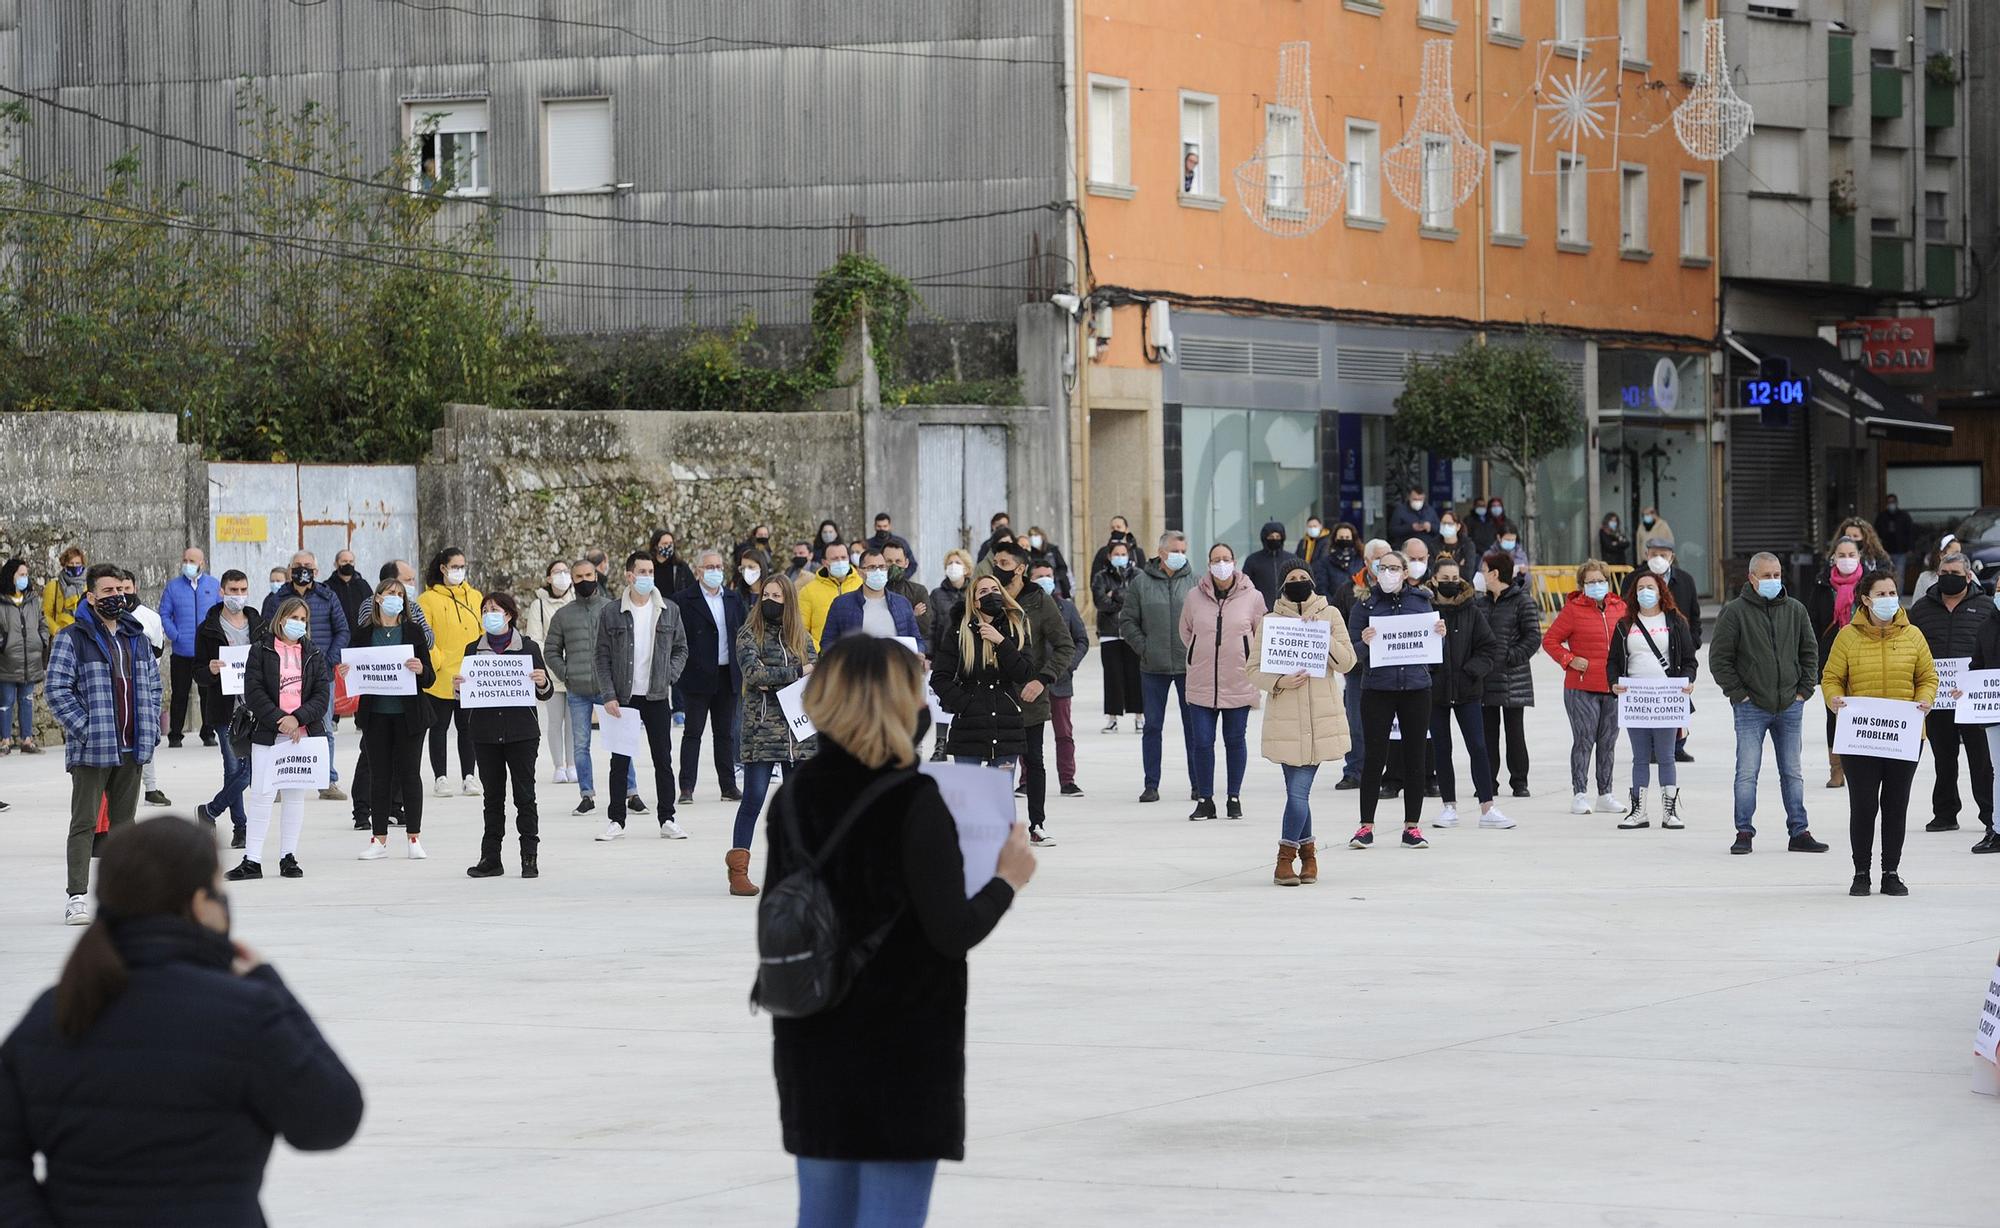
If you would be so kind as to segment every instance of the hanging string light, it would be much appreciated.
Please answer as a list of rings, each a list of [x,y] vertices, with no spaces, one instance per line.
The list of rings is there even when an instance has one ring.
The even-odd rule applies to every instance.
[[[1720,19],[1709,19],[1704,24],[1704,67],[1687,99],[1674,111],[1673,122],[1679,141],[1690,156],[1717,163],[1738,148],[1754,129],[1754,108],[1736,94],[1731,83],[1726,59],[1724,24]]]
[[[1430,220],[1446,216],[1475,193],[1483,177],[1485,161],[1483,148],[1469,136],[1453,102],[1452,43],[1447,39],[1430,39],[1424,43],[1420,89],[1414,116],[1402,138],[1380,157],[1386,184],[1401,204]]]
[[[1319,133],[1313,109],[1309,42],[1291,42],[1280,46],[1277,101],[1266,109],[1264,138],[1253,155],[1233,171],[1238,198],[1246,214],[1264,231],[1280,237],[1301,238],[1318,230],[1343,210],[1347,180],[1342,163],[1329,152]]]

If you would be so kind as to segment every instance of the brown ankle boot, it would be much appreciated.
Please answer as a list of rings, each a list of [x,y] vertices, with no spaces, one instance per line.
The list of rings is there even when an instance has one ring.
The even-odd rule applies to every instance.
[[[1301,880],[1294,866],[1294,860],[1299,850],[1281,842],[1277,855],[1274,877],[1274,885],[1291,886],[1299,885]]]
[[[1300,861],[1298,875],[1300,883],[1308,884],[1315,883],[1317,879],[1317,869],[1315,841],[1309,839],[1301,842],[1298,851]]]
[[[741,849],[733,849],[728,851],[725,858],[727,869],[730,894],[734,896],[751,897],[759,895],[759,889],[750,878],[748,872],[750,856],[749,850]]]
[[[1826,788],[1843,788],[1845,784],[1844,769],[1840,757],[1836,755],[1830,755],[1830,775]]]

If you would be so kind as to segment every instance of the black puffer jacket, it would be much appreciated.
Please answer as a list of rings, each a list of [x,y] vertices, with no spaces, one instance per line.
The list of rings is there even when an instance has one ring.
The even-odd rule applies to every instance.
[[[226,729],[240,697],[222,694],[220,676],[210,671],[209,663],[217,659],[221,649],[227,646],[227,636],[221,625],[221,616],[225,607],[220,602],[210,610],[197,627],[194,677],[200,692],[204,722],[214,729]],[[243,612],[246,617],[250,641],[255,644],[264,630],[264,621],[259,611],[246,603]]]
[[[0,1223],[12,1228],[264,1228],[258,1196],[274,1136],[303,1151],[336,1149],[354,1137],[364,1105],[358,1085],[274,970],[265,965],[242,977],[232,975],[230,942],[186,919],[157,916],[118,923],[111,935],[130,973],[125,988],[79,1041],[65,1041],[56,1030],[53,988],[41,995],[0,1049]],[[39,1151],[47,1161],[46,1181],[35,1181],[32,1156]]]
[[[267,623],[253,640],[247,659],[243,700],[257,719],[250,740],[257,745],[274,745],[281,736],[277,725],[287,714],[279,708],[282,669],[274,642],[275,630]],[[332,674],[325,657],[309,637],[298,642],[301,650],[302,681],[299,707],[291,715],[306,728],[306,736],[321,737],[328,735],[333,695]]]
[[[1110,564],[1108,560],[1093,575],[1091,581],[1091,595],[1095,611],[1096,629],[1099,637],[1119,637],[1118,620],[1124,604],[1126,587],[1136,572],[1136,564],[1120,569]]]
[[[1539,611],[1533,598],[1521,587],[1510,585],[1498,593],[1489,593],[1479,600],[1502,654],[1501,666],[1486,676],[1482,700],[1487,706],[1508,707],[1530,707],[1534,705],[1532,663],[1540,650],[1543,630]]]
[[[1274,606],[1278,596],[1283,572],[1290,569],[1288,565],[1297,562],[1288,550],[1286,529],[1282,522],[1271,521],[1264,524],[1260,532],[1260,544],[1276,538],[1275,547],[1267,544],[1246,556],[1242,565],[1242,572],[1263,597],[1267,612]]]
[[[1504,659],[1502,646],[1489,626],[1484,612],[1468,586],[1455,603],[1431,592],[1437,614],[1447,625],[1443,663],[1433,669],[1432,692],[1434,705],[1451,705],[1483,702],[1484,680],[1500,667]]]
[[[987,761],[1026,753],[1026,721],[1019,695],[1022,686],[1034,676],[1034,662],[1005,623],[1000,624],[1002,642],[994,646],[996,661],[991,665],[961,660],[959,630],[968,615],[969,607],[962,607],[951,631],[933,646],[932,686],[942,707],[953,716],[946,741],[948,754],[972,756]]]
[[[540,740],[540,728],[537,705],[474,708],[465,711],[466,730],[474,743],[497,744]],[[531,659],[530,671],[544,671],[544,682],[534,690],[537,701],[549,699],[554,693],[553,681],[546,675],[546,665],[539,644],[514,628],[505,655],[527,655]],[[483,635],[465,646],[464,656],[495,652],[488,637]],[[675,608],[669,603],[664,609]]]
[[[1924,636],[1935,658],[1970,657],[1974,650],[1981,626],[1996,616],[1996,605],[1993,598],[1970,588],[1954,610],[1946,608],[1942,595],[1935,585],[1908,608],[1908,618]]]
[[[947,580],[931,590],[924,625],[926,643],[934,646],[940,639],[949,634],[971,588],[972,580],[969,575],[960,585],[954,586]]]

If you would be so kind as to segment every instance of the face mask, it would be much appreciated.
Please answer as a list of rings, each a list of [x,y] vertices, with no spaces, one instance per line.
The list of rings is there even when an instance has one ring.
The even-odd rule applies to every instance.
[[[967,570],[962,563],[953,562],[946,565],[945,573],[948,580],[954,583],[961,583],[964,579]]]
[[[336,567],[336,573],[345,578],[351,579],[355,574],[355,568],[354,563],[349,563],[341,564]]]
[[[1383,592],[1392,594],[1398,592],[1404,584],[1405,574],[1402,570],[1384,571],[1377,571],[1377,583]]]
[[[227,610],[231,613],[240,613],[247,603],[247,595],[237,594],[225,595],[222,599]]]
[[[632,581],[630,587],[633,592],[643,595],[653,593],[655,585],[655,579],[651,574],[635,576]]]
[[[1123,555],[1112,555],[1109,560],[1110,564],[1117,570],[1122,571],[1128,569],[1130,565],[1130,557]]]
[[[1603,601],[1608,594],[1610,588],[1607,582],[1600,581],[1586,583],[1583,587],[1583,591],[1587,598],[1593,601]]]
[[[508,625],[506,616],[498,611],[489,611],[482,615],[481,624],[487,635],[497,637],[504,634],[507,630]]]
[[[1446,598],[1456,598],[1465,592],[1467,586],[1463,581],[1449,580],[1436,583],[1436,589],[1439,595]]]
[[[820,535],[823,542],[830,543],[836,541],[838,537],[837,530],[830,528],[822,530]]]
[[[551,574],[549,581],[550,592],[559,596],[569,590],[571,586],[571,580],[570,573],[562,570]]]
[[[1776,599],[1781,593],[1783,584],[1782,579],[1772,578],[1770,579],[1760,579],[1755,582],[1756,592],[1767,601]]]
[[[1354,547],[1354,539],[1343,537],[1335,539],[1335,549],[1341,551],[1351,551]]]
[[[811,561],[809,556],[795,556],[792,561],[791,566],[791,570],[796,573],[805,569],[809,566]]]
[[[466,576],[466,570],[461,567],[448,570],[445,574],[445,578],[447,585],[455,587],[464,584]]]
[[[63,568],[65,574],[70,577],[74,578],[81,577],[85,571],[85,567],[81,565],[70,565]]]
[[[270,592],[275,593],[282,591],[286,586],[283,581],[272,581],[270,584]]]
[[[192,580],[198,577],[200,573],[200,567],[196,564],[190,562],[182,564],[181,571],[185,578]]]
[[[884,590],[888,583],[888,574],[886,569],[876,568],[864,572],[864,583],[869,590],[878,592]]]
[[[979,609],[990,618],[998,618],[1006,613],[1006,602],[999,594],[989,594],[979,600]]]
[[[116,620],[130,613],[136,605],[136,599],[130,595],[116,593],[94,598],[91,603],[100,616],[109,620]]]
[[[1234,563],[1226,560],[1211,564],[1209,570],[1211,575],[1216,581],[1226,583],[1232,579],[1235,571]]]
[[[907,575],[907,570],[904,566],[892,565],[888,569],[890,582],[895,582],[900,581]]]
[[[1665,576],[1670,569],[1671,560],[1664,556],[1655,556],[1647,558],[1647,566],[1654,575]]]
[[[306,566],[297,566],[291,569],[290,578],[293,585],[302,587],[311,585],[316,577],[314,568]]]
[[[1503,514],[1503,506],[1497,502],[1489,506],[1489,515],[1493,518],[1500,518]]]
[[[282,627],[283,636],[288,640],[296,642],[305,638],[309,630],[309,626],[305,621],[294,618],[285,620]]]
[[[14,581],[14,587],[17,592],[26,590],[29,585],[29,578],[25,572],[17,574]]]
[[[740,572],[741,580],[746,587],[754,588],[757,584],[761,577],[761,569],[753,567],[744,567]]]
[[[754,543],[761,549],[768,549],[770,539],[768,535],[761,534],[754,537]]]
[[[1516,549],[1517,543],[1517,539],[1511,538],[1502,538],[1499,542],[1501,549],[1511,553]]]
[[[1614,533],[1618,531],[1619,523],[1615,518],[1607,522],[1606,527],[1607,531]]]
[[[378,603],[378,608],[381,614],[390,617],[398,617],[403,613],[405,606],[405,599],[399,595],[390,594],[382,597]]]
[[[766,598],[760,601],[760,610],[762,618],[766,625],[773,626],[781,625],[784,607],[781,601]]]
[[[1858,558],[1843,557],[1835,557],[1834,564],[1837,571],[1844,576],[1854,574],[1859,568],[1859,562]]]
[[[599,589],[599,582],[595,580],[582,580],[574,582],[575,592],[578,599],[588,599],[597,593]]]
[[[1647,527],[1650,527],[1656,523],[1656,517],[1652,515],[1646,515],[1642,517],[1642,524]]]
[[[1029,540],[1030,549],[1038,550],[1043,549],[1044,539],[1039,535],[1030,535]]]
[[[657,553],[658,557],[663,560],[671,560],[674,556],[676,548],[672,545],[666,545],[658,548]]]
[[[1318,538],[1322,533],[1322,527],[1317,525],[1309,525],[1306,530],[1306,534],[1308,538]]]
[[[1899,599],[1895,596],[1891,596],[1872,598],[1870,602],[1870,609],[1875,618],[1886,623],[1893,619],[1900,608]]]
[[[1472,513],[1477,517],[1484,519],[1487,514],[1486,508],[1481,506],[1476,506],[1472,509]]]
[[[1422,580],[1427,573],[1428,565],[1426,560],[1414,559],[1409,561],[1407,570],[1410,580]]]
[[[1956,596],[1967,590],[1969,578],[1955,574],[1946,574],[1938,577],[1936,581],[1936,587],[1946,596]]]
[[[1055,591],[1055,582],[1052,576],[1040,577],[1035,580],[1036,585],[1047,595],[1053,596]]]
[[[724,572],[717,567],[703,570],[702,579],[704,586],[711,590],[719,590],[724,580]]]
[[[1178,572],[1186,566],[1188,561],[1187,555],[1180,551],[1170,551],[1166,557],[1166,564],[1169,571]]]
[[[1282,589],[1284,596],[1295,604],[1302,604],[1313,595],[1314,589],[1312,582],[1306,580],[1286,581]]]
[[[1638,603],[1643,609],[1650,611],[1659,605],[1659,596],[1657,590],[1650,586],[1645,586],[1638,589],[1636,594]]]
[[[1421,499],[1411,499],[1408,505],[1412,511],[1421,511],[1425,505],[1425,501]]]
[[[1439,531],[1442,539],[1446,542],[1454,542],[1458,539],[1459,531],[1458,526],[1454,524],[1441,526]]]
[[[845,560],[839,560],[828,563],[827,569],[830,575],[837,580],[843,579],[850,573],[851,565]]]
[[[1475,592],[1482,593],[1489,591],[1489,585],[1484,571],[1474,572],[1474,577],[1472,582]]]
[[[1894,501],[1889,501],[1886,505],[1886,510],[1893,513],[1898,509],[1898,504]]]

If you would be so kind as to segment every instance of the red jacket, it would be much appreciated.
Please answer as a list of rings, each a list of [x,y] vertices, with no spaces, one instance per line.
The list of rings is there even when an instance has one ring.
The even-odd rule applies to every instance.
[[[1607,664],[1611,635],[1628,608],[1615,592],[1608,594],[1601,606],[1580,592],[1573,593],[1544,634],[1543,649],[1564,668],[1564,688],[1608,693]],[[1569,663],[1573,657],[1583,657],[1588,667],[1581,673],[1570,668]]]

